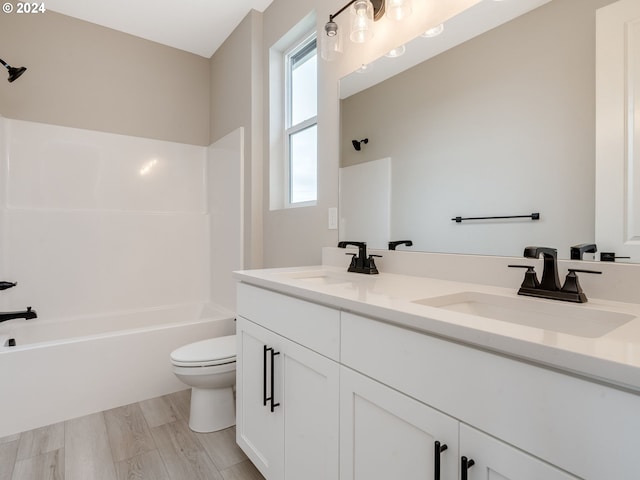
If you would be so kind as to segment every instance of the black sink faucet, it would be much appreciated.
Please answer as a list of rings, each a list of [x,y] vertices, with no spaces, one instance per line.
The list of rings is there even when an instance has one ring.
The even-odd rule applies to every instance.
[[[584,243],[576,245],[570,247],[570,258],[573,260],[582,260],[584,253],[597,253],[597,248],[596,244],[590,243]]]
[[[554,248],[529,246],[524,248],[524,257],[529,258],[538,258],[543,254],[543,270],[542,279],[540,283],[540,288],[549,291],[557,291],[561,289],[558,273],[557,264],[557,250]]]
[[[337,246],[340,248],[345,248],[349,245],[358,247],[358,254],[352,254],[352,259],[347,271],[352,272],[370,274],[377,274],[379,273],[373,257],[379,257],[379,255],[371,255],[367,256],[366,246],[366,242],[346,241],[340,241]]]
[[[538,258],[542,254],[544,259],[542,281],[539,283],[533,266],[529,265],[509,265],[509,267],[523,268],[527,269],[524,280],[518,292],[519,295],[524,295],[549,299],[581,303],[587,302],[587,298],[580,285],[576,273],[580,273],[601,274],[602,272],[589,270],[577,269],[569,269],[564,284],[561,289],[558,276],[557,261],[557,250],[553,248],[528,246],[524,249],[524,257],[529,258]]]
[[[408,247],[413,246],[413,242],[410,240],[400,240],[398,241],[389,241],[388,244],[388,249],[391,250],[396,250],[396,247],[401,245],[405,245]]]
[[[0,323],[10,320],[14,319],[23,318],[26,320],[37,318],[37,312],[30,307],[26,307],[28,308],[24,311],[7,312],[0,313]]]

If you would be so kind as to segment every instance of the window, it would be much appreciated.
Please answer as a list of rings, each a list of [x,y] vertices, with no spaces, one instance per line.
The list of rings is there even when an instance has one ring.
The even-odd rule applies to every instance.
[[[287,190],[285,202],[287,206],[299,206],[316,204],[317,196],[317,45],[316,38],[314,33],[285,53],[285,135],[286,161],[285,170]]]

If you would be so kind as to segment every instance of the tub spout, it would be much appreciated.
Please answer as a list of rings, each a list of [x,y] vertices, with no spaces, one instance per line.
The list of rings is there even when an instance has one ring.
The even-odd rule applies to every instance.
[[[0,313],[0,323],[10,320],[14,319],[23,318],[26,320],[37,318],[37,314],[35,310],[32,310],[32,307],[26,307],[28,308],[24,311],[8,312]]]

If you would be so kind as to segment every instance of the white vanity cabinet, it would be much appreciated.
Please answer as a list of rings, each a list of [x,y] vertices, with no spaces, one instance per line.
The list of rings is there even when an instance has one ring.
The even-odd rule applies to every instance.
[[[507,444],[466,425],[461,423],[460,426],[459,447],[461,454],[467,458],[467,463],[473,459],[473,465],[467,468],[466,477],[462,474],[463,466],[460,462],[461,479],[472,480],[579,480],[578,478],[560,470]]]
[[[386,480],[390,478],[460,480],[634,480],[638,478],[635,462],[640,439],[640,396],[611,386],[393,324],[389,309],[380,311],[385,317],[375,319],[242,283],[238,284],[237,442],[268,480]],[[330,304],[331,297],[323,296],[324,303]],[[470,468],[463,468],[465,458]]]
[[[386,480],[390,479],[417,480],[435,479],[456,480],[458,453],[458,422],[451,418],[413,399],[347,368],[341,367],[340,397],[341,401],[340,444],[340,480]],[[441,474],[437,476],[436,467]]]
[[[364,374],[366,382],[377,383],[376,390],[391,390],[376,396],[393,395],[408,406],[413,401],[431,408],[455,423],[460,436],[439,439],[455,451],[457,441],[457,466],[452,473],[442,466],[441,479],[493,480],[498,479],[538,480],[601,479],[639,479],[634,461],[640,440],[640,396],[470,347],[361,316],[343,312],[341,319],[341,361],[343,372],[348,368]],[[353,461],[345,457],[364,450],[344,432],[359,428],[357,416],[344,413],[353,408],[349,403],[362,404],[362,386],[347,387],[344,379],[340,388],[351,388],[361,398],[357,401],[345,399],[347,392],[341,392],[342,402],[341,422],[350,417],[353,425],[342,425],[341,465],[348,466]],[[476,463],[464,475],[461,466],[462,456]],[[428,426],[415,422],[415,429],[435,432],[435,423]],[[351,474],[340,479],[365,478]],[[448,449],[441,456],[443,463],[447,457]],[[400,400],[399,394],[411,397]]]
[[[339,317],[338,311],[240,283],[237,326],[238,351],[237,362],[237,442],[267,480],[301,479],[318,480],[338,480],[339,364],[328,356],[338,357]],[[297,343],[304,342],[313,346],[316,352]]]
[[[341,367],[341,435],[340,480],[386,480],[390,478],[400,478],[404,480],[455,480],[459,478],[471,480],[570,480],[578,478],[568,474],[460,422],[455,419],[352,370]],[[463,461],[468,467],[464,473]]]

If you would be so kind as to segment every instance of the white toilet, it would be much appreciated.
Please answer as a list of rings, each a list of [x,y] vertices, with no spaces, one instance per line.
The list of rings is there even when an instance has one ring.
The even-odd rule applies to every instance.
[[[183,382],[192,387],[189,426],[193,431],[205,433],[221,430],[235,425],[235,407],[233,387],[235,383],[236,363],[236,335],[232,335],[204,340],[189,344],[179,348],[172,352],[170,356],[174,374]]]

